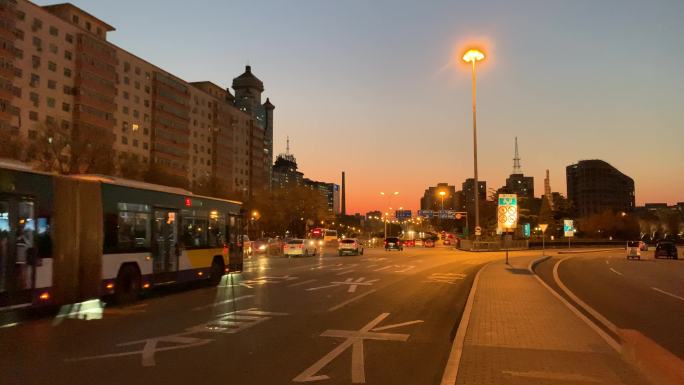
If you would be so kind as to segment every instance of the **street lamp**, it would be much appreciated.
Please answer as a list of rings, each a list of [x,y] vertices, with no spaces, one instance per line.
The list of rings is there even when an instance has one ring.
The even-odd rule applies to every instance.
[[[477,140],[476,117],[476,62],[484,60],[485,56],[484,53],[476,49],[469,49],[462,58],[466,63],[472,63],[472,106],[473,138],[473,145],[474,153],[473,151],[474,163],[474,193],[475,215],[475,225],[477,229],[480,226],[479,219],[479,193],[478,178],[477,155]]]
[[[444,199],[446,195],[446,192],[444,191],[440,191],[439,194],[441,198],[441,211],[445,210],[444,209]]]
[[[396,196],[400,194],[399,193],[398,191],[394,191],[396,192],[390,193],[380,192],[380,195],[385,196],[388,198],[388,205],[390,212],[391,210],[391,202],[392,196]],[[387,238],[387,217],[388,213],[386,211],[385,215],[384,228],[384,237]]]

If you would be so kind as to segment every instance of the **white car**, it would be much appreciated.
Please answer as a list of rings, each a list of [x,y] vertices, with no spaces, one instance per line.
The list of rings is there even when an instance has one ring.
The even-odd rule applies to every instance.
[[[295,256],[317,256],[317,246],[315,241],[311,239],[291,239],[284,245],[283,254],[288,257]]]
[[[340,257],[341,256],[348,253],[355,255],[363,255],[364,250],[363,245],[360,241],[354,238],[346,238],[348,239],[343,239],[339,241],[338,249]]]

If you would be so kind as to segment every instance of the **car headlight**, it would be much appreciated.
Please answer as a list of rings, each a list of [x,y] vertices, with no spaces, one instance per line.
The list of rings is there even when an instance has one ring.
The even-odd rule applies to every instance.
[[[263,251],[264,249],[265,251],[266,247],[265,245],[261,245],[260,247],[259,245],[259,250]]]
[[[323,245],[323,241],[321,239],[318,243],[319,245]]]

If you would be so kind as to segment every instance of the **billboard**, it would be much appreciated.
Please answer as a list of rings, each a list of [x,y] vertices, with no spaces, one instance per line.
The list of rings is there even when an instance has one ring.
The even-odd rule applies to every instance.
[[[564,231],[565,237],[573,237],[574,235],[574,227],[573,220],[566,219],[565,221],[564,219]]]
[[[412,215],[412,214],[411,210],[397,210],[396,209],[395,214],[396,219],[400,220],[404,220],[411,219]]]
[[[497,222],[497,228],[502,232],[509,232],[517,227],[518,215],[517,194],[499,194],[498,199]]]

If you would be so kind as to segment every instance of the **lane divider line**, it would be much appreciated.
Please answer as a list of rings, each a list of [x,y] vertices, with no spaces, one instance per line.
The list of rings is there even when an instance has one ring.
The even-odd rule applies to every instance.
[[[362,294],[347,300],[339,304],[328,309],[328,313],[339,309],[349,304],[366,296],[376,291],[376,289],[370,289],[372,290],[366,292]]]
[[[679,296],[661,289],[655,287],[651,287],[651,289],[674,298],[684,301],[684,297]]]
[[[490,261],[483,266],[476,274],[472,284],[456,334],[452,343],[452,347],[447,361],[440,385],[452,385],[456,383],[461,358],[467,330],[469,323],[480,275],[485,268],[494,261]]]
[[[618,275],[623,276],[623,274],[622,273],[618,271],[613,268],[609,268],[609,270]]]
[[[561,295],[548,285],[539,275],[534,272],[533,267],[534,262],[533,260],[528,268],[534,275],[540,284],[544,287],[555,297],[562,303],[574,314],[584,322],[602,338],[605,340],[607,344],[617,352],[621,354],[622,352],[622,347],[621,343],[608,334],[580,311]],[[556,284],[569,295],[569,297],[577,300],[582,303],[584,303],[566,288],[557,278],[557,266],[565,259],[561,259],[554,267],[554,279],[556,280]],[[589,308],[601,318],[608,322],[607,328],[617,334],[617,328],[604,317],[594,310]]]

